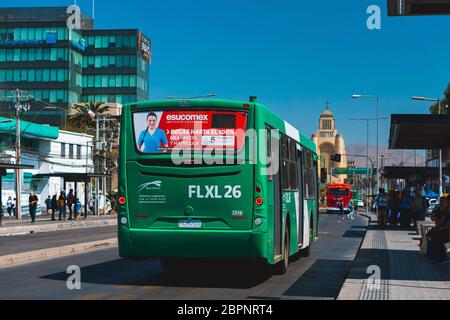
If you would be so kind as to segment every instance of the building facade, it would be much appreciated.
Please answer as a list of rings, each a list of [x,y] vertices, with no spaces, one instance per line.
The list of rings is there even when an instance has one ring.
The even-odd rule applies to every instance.
[[[92,19],[81,13],[81,29],[70,29],[66,26],[69,15],[66,7],[34,7],[32,8],[0,8],[0,96],[6,96],[10,90],[18,88],[26,91],[35,98],[30,102],[31,110],[24,115],[24,119],[61,126],[71,104],[91,101],[98,102],[109,102],[121,104],[149,99],[148,75],[151,58],[151,44],[149,38],[137,29],[120,29],[96,30]],[[3,99],[0,103],[0,116],[11,116],[14,112],[11,101]],[[49,104],[61,108],[56,110],[40,110]]]
[[[335,129],[335,119],[333,114],[327,107],[320,116],[319,121],[319,128],[316,133],[312,135],[312,139],[316,145],[319,155],[324,159],[323,162],[319,159],[319,168],[326,167],[328,180],[329,183],[343,183],[347,177],[346,175],[332,175],[332,168],[338,167],[343,168],[347,168],[347,160],[344,137]],[[339,163],[331,161],[331,154],[341,154],[341,162]]]
[[[21,140],[22,147],[21,164],[32,165],[34,169],[24,169],[23,172],[21,201],[23,214],[28,214],[28,192],[33,189],[39,197],[39,208],[45,208],[45,198],[58,194],[63,190],[74,189],[81,203],[84,204],[84,183],[64,183],[62,178],[58,174],[77,174],[93,173],[92,151],[93,147],[93,136],[60,130],[56,127],[33,124],[29,127],[27,122],[21,120],[21,129],[22,133]],[[0,124],[0,151],[3,159],[10,159],[12,163],[15,155],[14,147],[15,139],[15,121],[12,125],[8,123]],[[6,176],[2,177],[2,198],[4,204],[9,196],[15,198],[14,179],[14,170],[8,170]]]

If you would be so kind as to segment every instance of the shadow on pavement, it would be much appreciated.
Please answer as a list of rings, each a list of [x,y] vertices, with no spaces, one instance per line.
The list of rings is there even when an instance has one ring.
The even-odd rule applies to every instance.
[[[380,267],[381,275],[381,280],[398,280],[421,281],[450,281],[450,265],[437,265],[417,251],[405,250],[371,249],[360,249],[357,258],[349,276],[352,279],[367,279],[371,275],[367,272],[367,268],[372,265],[376,265]]]
[[[243,289],[251,288],[264,282],[271,277],[264,265],[259,268],[251,263],[237,262],[223,262],[209,261],[204,263],[186,266],[182,266],[180,271],[175,273],[169,273],[163,272],[161,265],[158,259],[145,260],[141,261],[130,261],[123,259],[119,259],[88,266],[81,268],[81,282],[88,283],[106,285],[160,286],[165,287],[230,288]],[[68,277],[67,272],[60,272],[40,277],[45,279],[62,281],[66,281]]]
[[[347,230],[343,235],[343,237],[350,238],[363,238],[365,237],[366,231],[364,230]]]
[[[284,294],[286,296],[302,296],[322,298],[327,297],[336,298],[339,294],[341,288],[345,280],[353,261],[349,260],[338,260],[318,259]]]

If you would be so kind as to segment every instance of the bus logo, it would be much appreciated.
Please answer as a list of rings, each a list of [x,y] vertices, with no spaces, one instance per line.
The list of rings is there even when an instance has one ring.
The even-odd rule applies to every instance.
[[[156,190],[161,188],[162,181],[151,181],[153,182],[148,182],[143,184],[138,187],[138,191],[139,195],[143,190]]]

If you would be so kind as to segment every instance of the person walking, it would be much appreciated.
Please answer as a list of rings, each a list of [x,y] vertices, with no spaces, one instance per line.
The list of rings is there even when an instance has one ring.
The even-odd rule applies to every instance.
[[[337,218],[338,220],[343,219],[344,219],[344,209],[343,198],[338,198],[337,203],[339,211],[339,213]]]
[[[348,205],[349,212],[347,216],[348,219],[355,220],[354,215],[355,211],[354,207],[353,202],[352,200],[349,200]]]
[[[9,216],[10,219],[13,214],[13,202],[11,196],[9,196],[6,203],[7,212]]]
[[[53,221],[57,220],[55,218],[55,213],[58,209],[58,203],[57,196],[56,194],[54,195],[53,196],[51,200],[51,206],[52,216],[51,220]]]
[[[379,188],[379,193],[376,199],[377,210],[378,224],[380,227],[384,227],[386,225],[387,219],[387,214],[388,198],[384,188]]]
[[[29,210],[31,218],[31,223],[35,223],[36,211],[38,200],[38,198],[34,191],[32,191],[34,190],[30,191],[29,200]]]
[[[69,210],[69,216],[68,220],[72,220],[72,218],[73,206],[75,202],[75,198],[73,193],[73,189],[70,189],[68,194],[67,197],[67,206]]]
[[[64,192],[65,191],[61,191],[58,200],[59,218],[59,220],[63,220],[63,218],[65,222],[66,218],[66,196]]]

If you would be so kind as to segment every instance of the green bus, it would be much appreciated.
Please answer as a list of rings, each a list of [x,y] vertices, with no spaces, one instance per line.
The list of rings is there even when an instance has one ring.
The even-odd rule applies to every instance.
[[[318,238],[318,158],[315,144],[287,122],[251,97],[250,102],[218,99],[170,99],[158,101],[148,101],[124,105],[122,110],[119,152],[119,185],[118,234],[119,256],[131,259],[160,258],[164,269],[173,270],[184,258],[242,258],[265,261],[280,273],[286,272],[290,256],[296,254],[309,255],[311,243]]]

